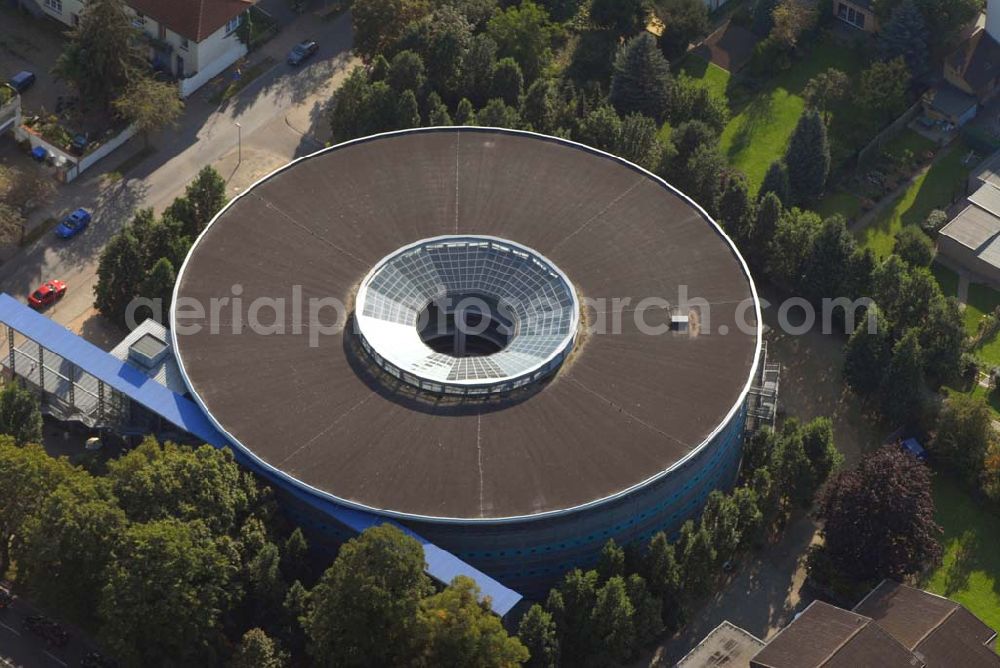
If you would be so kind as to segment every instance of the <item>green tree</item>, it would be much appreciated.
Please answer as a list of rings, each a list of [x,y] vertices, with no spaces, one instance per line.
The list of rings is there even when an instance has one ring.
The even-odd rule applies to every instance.
[[[179,96],[176,85],[172,82],[158,81],[148,76],[134,76],[122,93],[111,102],[116,112],[129,122],[134,124],[143,137],[144,144],[148,147],[150,135],[156,131],[176,123],[184,108],[184,102]]]
[[[744,174],[737,171],[730,171],[726,175],[719,201],[718,212],[719,221],[727,232],[741,248],[746,249],[752,236],[752,231],[755,213],[749,191],[749,185]]]
[[[560,99],[554,80],[546,78],[539,78],[528,89],[522,102],[521,109],[521,115],[524,121],[529,124],[535,131],[543,133],[550,133],[555,130],[558,119]]]
[[[102,590],[98,613],[103,622],[100,635],[105,645],[123,662],[133,665],[172,662],[191,665],[214,663],[216,647],[220,639],[222,614],[231,604],[235,595],[230,586],[236,567],[236,555],[226,540],[218,540],[201,521],[187,523],[173,518],[129,525],[121,535],[121,542],[106,572],[106,583]]]
[[[875,61],[869,68],[862,72],[860,82],[855,93],[855,103],[867,114],[873,117],[875,126],[878,127],[898,117],[907,107],[906,93],[911,76],[904,59],[898,57],[887,62]]]
[[[903,57],[911,76],[921,76],[927,71],[928,35],[923,15],[913,0],[904,0],[893,10],[890,20],[881,27],[878,43],[879,56],[886,62],[898,57]]]
[[[454,120],[456,125],[476,125],[476,113],[469,99],[464,97],[457,105]]]
[[[507,105],[515,108],[520,106],[523,93],[524,79],[521,69],[514,58],[503,58],[497,63],[493,74],[492,97],[501,99]]]
[[[780,200],[774,192],[767,192],[759,202],[750,246],[751,250],[750,259],[752,263],[759,267],[765,267],[770,254],[771,245],[783,213],[783,207]]]
[[[672,82],[669,88],[669,106],[667,110],[667,119],[674,125],[679,125],[689,121],[699,121],[709,126],[717,135],[723,131],[730,118],[728,103],[724,97],[714,94],[703,85],[682,72]]]
[[[633,620],[634,608],[628,595],[624,579],[620,576],[613,576],[597,592],[595,603],[591,615],[591,625],[596,637],[598,655],[590,658],[593,665],[609,665],[623,663],[633,658],[636,650],[636,633]]]
[[[614,539],[609,539],[603,546],[599,559],[597,567],[598,576],[602,582],[616,576],[624,577],[625,573],[625,552],[623,548],[617,545]]]
[[[702,511],[701,526],[709,535],[718,554],[723,555],[734,555],[741,539],[739,532],[739,520],[736,507],[731,496],[724,494],[718,490],[714,490],[710,493]]]
[[[130,11],[123,0],[89,0],[79,15],[79,22],[69,31],[68,40],[53,69],[53,74],[70,85],[77,93],[84,104],[102,111],[110,111],[112,101],[124,93],[130,84],[135,83],[146,69],[139,47],[137,32],[133,26]]]
[[[825,123],[829,126],[830,120],[827,110],[830,104],[845,98],[850,90],[850,80],[846,73],[836,68],[830,68],[816,75],[808,81],[803,93],[803,97],[808,107],[815,109],[819,112]]]
[[[931,264],[934,254],[934,245],[924,232],[916,225],[906,225],[896,234],[893,249],[893,253],[912,266],[927,267]]]
[[[775,194],[780,203],[784,206],[788,206],[791,201],[791,189],[788,171],[788,168],[783,160],[775,160],[769,167],[758,192],[758,199],[763,198],[766,194],[771,193]]]
[[[509,636],[500,619],[491,612],[488,601],[479,601],[479,589],[473,580],[465,576],[458,576],[442,591],[420,601],[418,617],[421,641],[425,646],[421,657],[427,666],[476,666],[484,668],[510,668],[520,665],[529,658],[529,652],[516,637]]]
[[[402,36],[407,25],[430,13],[430,6],[426,0],[354,0],[351,9],[354,31],[353,48],[364,60],[370,61],[396,43]]]
[[[592,620],[592,613],[596,605],[599,574],[594,570],[584,572],[579,569],[574,569],[566,574],[557,589],[552,590],[546,604],[547,610],[553,615],[559,634],[563,665],[581,665],[588,661],[598,650],[598,643]]]
[[[493,89],[493,77],[497,59],[497,44],[492,38],[485,34],[480,34],[472,38],[469,48],[464,57],[462,72],[462,93],[473,103],[478,106],[484,105],[489,98]]]
[[[678,125],[673,132],[671,138],[676,150],[674,160],[677,166],[676,173],[681,173],[687,162],[699,147],[706,146],[713,148],[718,147],[718,135],[712,128],[702,121],[698,120],[691,120]]]
[[[518,628],[518,636],[528,651],[530,656],[525,664],[525,668],[557,668],[559,664],[559,643],[555,623],[551,614],[539,605],[535,603],[521,619]]]
[[[753,487],[745,485],[735,489],[732,494],[733,503],[736,509],[737,521],[737,530],[740,537],[738,548],[747,549],[753,546],[758,542],[764,522],[764,515],[759,503],[759,495]]]
[[[176,280],[176,274],[170,260],[162,256],[153,266],[140,285],[139,295],[150,299],[157,300],[161,306],[153,315],[162,324],[168,324],[168,316],[174,287]]]
[[[788,503],[803,507],[809,506],[815,490],[813,486],[812,465],[805,451],[802,429],[797,419],[789,418],[783,425],[768,467],[773,475],[773,481],[782,499]]]
[[[300,527],[296,527],[287,538],[281,551],[281,571],[286,581],[291,582],[298,580],[307,580],[312,573],[310,566],[311,559],[308,542]]]
[[[917,0],[917,4],[924,19],[929,37],[928,44],[932,47],[939,48],[950,44],[959,31],[979,15],[983,8],[984,4],[982,0]]]
[[[439,97],[436,92],[432,92],[428,97],[428,101],[427,106],[428,108],[426,125],[430,127],[445,126],[451,126],[453,122],[447,107]]]
[[[237,465],[230,450],[204,445],[194,449],[168,442],[161,444],[150,436],[142,444],[121,457],[108,463],[108,477],[123,509],[132,522],[146,522],[176,518],[183,520],[202,520],[212,531],[231,534],[249,512],[259,494],[253,477]]]
[[[661,616],[661,601],[650,592],[644,579],[640,575],[633,573],[626,578],[626,591],[633,608],[633,626],[635,630],[636,648],[651,644],[658,636],[663,629],[663,624]]]
[[[919,415],[923,404],[924,380],[922,351],[916,330],[911,329],[894,345],[890,362],[884,376],[879,393],[882,413],[892,423],[904,423]]]
[[[959,393],[951,393],[943,405],[934,436],[930,444],[930,449],[935,458],[963,477],[968,482],[975,485],[982,470],[985,456],[998,441],[996,433],[992,425],[992,413],[989,405],[980,397]]]
[[[288,657],[281,649],[279,644],[260,628],[254,628],[247,631],[243,636],[239,645],[231,658],[226,664],[228,668],[283,668],[288,665]]]
[[[94,287],[95,297],[94,305],[102,315],[111,320],[118,326],[124,326],[127,307],[136,295],[139,286],[145,274],[141,249],[133,234],[127,229],[114,236],[101,252],[97,273],[98,280]]]
[[[670,630],[678,627],[683,619],[683,572],[677,556],[675,546],[667,540],[665,533],[661,531],[655,534],[650,541],[644,562],[644,572],[649,589],[661,602],[661,618]]]
[[[843,374],[848,385],[861,396],[870,396],[881,386],[885,371],[892,357],[892,342],[888,324],[879,309],[874,305],[870,307],[866,318],[858,322],[845,347]]]
[[[802,282],[809,262],[812,258],[812,250],[823,225],[818,215],[812,212],[793,208],[782,213],[772,239],[767,260],[767,270],[770,277],[775,281],[787,286],[796,286]]]
[[[804,426],[802,430],[802,437],[803,449],[810,466],[810,475],[807,484],[813,493],[823,485],[833,470],[843,462],[843,457],[835,447],[832,424],[828,417],[816,418]]]
[[[28,443],[41,443],[43,422],[38,396],[14,380],[6,384],[0,392],[0,434],[5,434],[11,436],[17,445],[24,445]]]
[[[501,12],[496,13],[488,22],[487,33],[497,45],[499,57],[513,57],[520,66],[527,82],[533,82],[541,73],[551,58],[551,45],[554,34],[554,29],[544,8],[529,0],[522,0],[521,5],[511,6]]]
[[[659,16],[665,26],[659,41],[661,49],[668,60],[672,61],[684,55],[691,43],[707,33],[709,28],[708,12],[706,4],[700,0],[662,0],[657,6]]]
[[[310,609],[311,601],[310,594],[299,580],[295,580],[289,588],[282,606],[281,612],[284,618],[284,625],[281,636],[293,656],[305,655],[307,642],[304,626]]]
[[[960,372],[962,354],[965,347],[966,336],[963,318],[956,299],[939,296],[932,299],[919,331],[919,340],[923,356],[924,370],[926,377],[939,384],[949,382],[957,378]]]
[[[650,34],[644,32],[628,41],[615,58],[609,100],[620,114],[636,112],[641,113],[661,122],[668,112],[670,105],[671,77],[668,62],[657,47],[655,38]]]
[[[618,36],[628,37],[636,34],[645,27],[649,13],[649,6],[646,0],[591,0],[589,14],[592,22],[601,27],[609,30]]]
[[[407,90],[418,91],[422,89],[426,81],[426,75],[424,62],[420,55],[410,50],[405,50],[396,54],[390,62],[386,80],[392,89],[400,94]]]
[[[182,203],[175,200],[164,215],[170,215],[182,225],[181,233],[193,239],[199,234],[226,204],[228,200],[225,181],[215,168],[207,165],[201,169],[195,178],[186,188],[184,198],[178,198]]]
[[[804,265],[800,288],[802,295],[819,305],[823,298],[834,298],[851,295],[853,277],[848,275],[844,268],[850,267],[851,261],[857,251],[857,243],[840,215],[824,220],[817,233]]]
[[[421,119],[418,102],[414,93],[412,90],[405,90],[397,99],[397,114],[398,120],[395,126],[400,129],[412,128],[421,126]]]
[[[831,158],[826,128],[818,112],[807,110],[800,118],[790,140],[785,156],[792,198],[795,203],[810,203],[815,201],[822,195],[830,169]]]
[[[689,520],[682,526],[679,539],[680,559],[684,576],[683,585],[683,593],[686,602],[694,601],[706,593],[717,571],[716,566],[717,553],[708,532],[702,527]]]
[[[426,66],[426,75],[431,87],[451,99],[455,94],[461,84],[463,57],[469,48],[472,38],[472,27],[466,17],[456,8],[449,6],[441,6],[436,8],[432,14],[410,24],[399,44],[401,48],[411,49],[417,52]],[[414,85],[409,87],[419,94],[419,88]]]
[[[64,480],[73,474],[73,470],[66,460],[51,458],[37,443],[18,447],[9,436],[0,436],[0,480],[4,481],[0,488],[0,574],[5,574],[10,565],[11,551],[18,553],[25,534],[25,528],[30,518],[34,516],[52,491]]]
[[[576,139],[581,142],[603,151],[612,152],[616,151],[619,144],[622,128],[622,121],[614,109],[607,105],[601,105],[587,114],[581,121],[578,128]]]
[[[662,146],[658,139],[658,127],[652,119],[641,114],[633,113],[623,117],[621,125],[621,131],[615,152],[621,157],[649,170],[655,169],[661,161]]]
[[[824,523],[825,552],[836,569],[842,574],[859,583],[875,583],[884,578],[901,580],[920,571],[942,553],[938,540],[941,530],[934,521],[934,503],[931,491],[931,475],[926,466],[894,444],[889,444],[864,457],[856,469],[839,472],[828,484],[818,500],[817,515]]]
[[[486,127],[494,127],[518,129],[521,125],[521,120],[517,109],[507,105],[501,99],[494,99],[476,113],[476,120],[479,125]]]
[[[368,529],[342,546],[334,562],[311,593],[312,608],[303,621],[309,641],[309,651],[319,665],[340,666],[401,665],[408,662],[418,651],[418,611],[421,600],[432,592],[432,584],[425,574],[423,549],[417,541],[391,525],[385,524]]]
[[[15,554],[18,564],[18,582],[32,592],[39,601],[59,609],[72,618],[83,619],[91,615],[98,606],[106,572],[117,549],[120,537],[127,524],[123,511],[119,508],[106,480],[93,477],[82,471],[77,471],[64,479],[51,493],[40,498],[38,507],[24,524],[23,539]]]
[[[726,166],[726,162],[716,146],[700,145],[694,152],[684,165],[682,171],[676,175],[673,184],[694,200],[712,216],[716,213],[722,185],[722,176]]]

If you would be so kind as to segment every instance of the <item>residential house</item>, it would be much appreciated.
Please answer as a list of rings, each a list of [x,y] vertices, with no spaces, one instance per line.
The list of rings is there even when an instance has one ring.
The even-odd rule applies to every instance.
[[[878,32],[879,26],[872,6],[873,0],[833,0],[833,11],[835,16],[844,22],[854,27],[870,33]]]
[[[155,67],[168,72],[179,79],[181,94],[186,96],[247,54],[247,48],[236,33],[255,0],[125,0],[135,16],[134,25],[141,30],[148,44],[148,57]],[[69,26],[77,25],[86,0],[34,0],[43,12]]]
[[[944,70],[944,78],[951,85],[976,99],[979,104],[986,104],[1000,89],[1000,0],[989,0],[987,4],[986,22],[984,27],[976,30],[953,52],[945,59]]]
[[[977,116],[980,105],[987,103],[1000,89],[1000,0],[988,0],[985,26],[974,30],[954,51],[945,58],[943,70],[944,82],[936,85],[924,95],[923,102],[925,116],[934,120],[948,123],[959,128]]]

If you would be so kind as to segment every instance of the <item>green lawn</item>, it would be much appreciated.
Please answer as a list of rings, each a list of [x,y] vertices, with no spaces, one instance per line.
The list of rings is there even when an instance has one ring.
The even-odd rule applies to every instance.
[[[891,158],[895,158],[900,156],[908,149],[913,155],[918,156],[929,150],[933,151],[936,147],[935,143],[909,128],[907,128],[883,146],[883,154]]]
[[[962,142],[957,142],[904,192],[894,205],[886,209],[873,221],[858,233],[859,240],[863,246],[869,248],[880,258],[891,253],[895,235],[904,225],[921,223],[933,209],[946,207],[956,194],[961,194],[969,169],[961,163],[966,150]]]
[[[826,194],[820,201],[816,203],[814,210],[824,219],[838,214],[844,217],[845,221],[849,223],[861,214],[861,199],[855,194],[843,191]]]
[[[800,94],[810,78],[832,66],[854,76],[863,68],[863,55],[842,45],[824,41],[816,46],[808,56],[774,78],[758,93],[736,107],[730,106],[733,116],[721,136],[721,147],[732,165],[746,173],[752,185],[758,187],[771,162],[783,155],[788,141],[805,106]],[[696,56],[688,55],[680,69],[693,78],[700,81],[715,94],[729,98],[730,73]],[[839,110],[834,109],[835,118]]]
[[[991,513],[973,500],[954,480],[938,474],[934,482],[934,495],[936,506],[936,519],[944,531],[941,541],[944,551],[943,562],[922,585],[928,590],[948,597],[962,604],[994,629],[1000,628],[1000,550],[996,550],[997,538],[1000,534],[1000,516]]]

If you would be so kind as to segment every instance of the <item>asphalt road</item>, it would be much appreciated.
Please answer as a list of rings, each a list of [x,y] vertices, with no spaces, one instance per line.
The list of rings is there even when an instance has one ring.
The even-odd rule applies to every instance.
[[[237,183],[262,162],[269,169],[321,148],[326,134],[325,105],[332,93],[358,61],[350,54],[351,28],[349,13],[325,22],[309,14],[297,18],[249,58],[250,64],[267,59],[270,67],[233,98],[219,105],[212,101],[211,83],[188,99],[180,124],[151,138],[156,151],[119,179],[108,178],[106,173],[114,170],[130,155],[142,148],[142,139],[138,137],[72,183],[59,188],[56,201],[37,217],[58,217],[81,205],[94,210],[94,220],[84,233],[66,242],[47,234],[0,265],[0,289],[26,301],[27,294],[45,280],[59,277],[70,286],[65,298],[46,312],[50,317],[106,349],[121,335],[92,315],[93,290],[100,250],[140,207],[151,207],[162,212],[204,165],[216,165],[228,182]],[[290,67],[284,57],[294,44],[307,37],[318,40],[321,49],[305,66]],[[240,139],[244,160],[237,166]]]
[[[21,598],[15,598],[10,607],[0,611],[0,667],[5,668],[12,666],[19,668],[65,668],[69,666],[79,666],[81,659],[93,649],[76,629],[67,628],[71,635],[71,639],[65,648],[59,649],[47,646],[45,641],[24,630],[22,626],[25,617],[39,612]]]

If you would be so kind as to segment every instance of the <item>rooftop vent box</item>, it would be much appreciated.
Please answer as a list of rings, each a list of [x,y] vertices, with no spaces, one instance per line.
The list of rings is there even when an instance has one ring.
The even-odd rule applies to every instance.
[[[138,339],[130,346],[128,355],[129,359],[147,368],[151,368],[160,363],[167,354],[169,349],[167,343],[153,334],[147,333]]]
[[[689,325],[689,315],[671,315],[671,330],[679,332],[684,332],[688,331]]]

